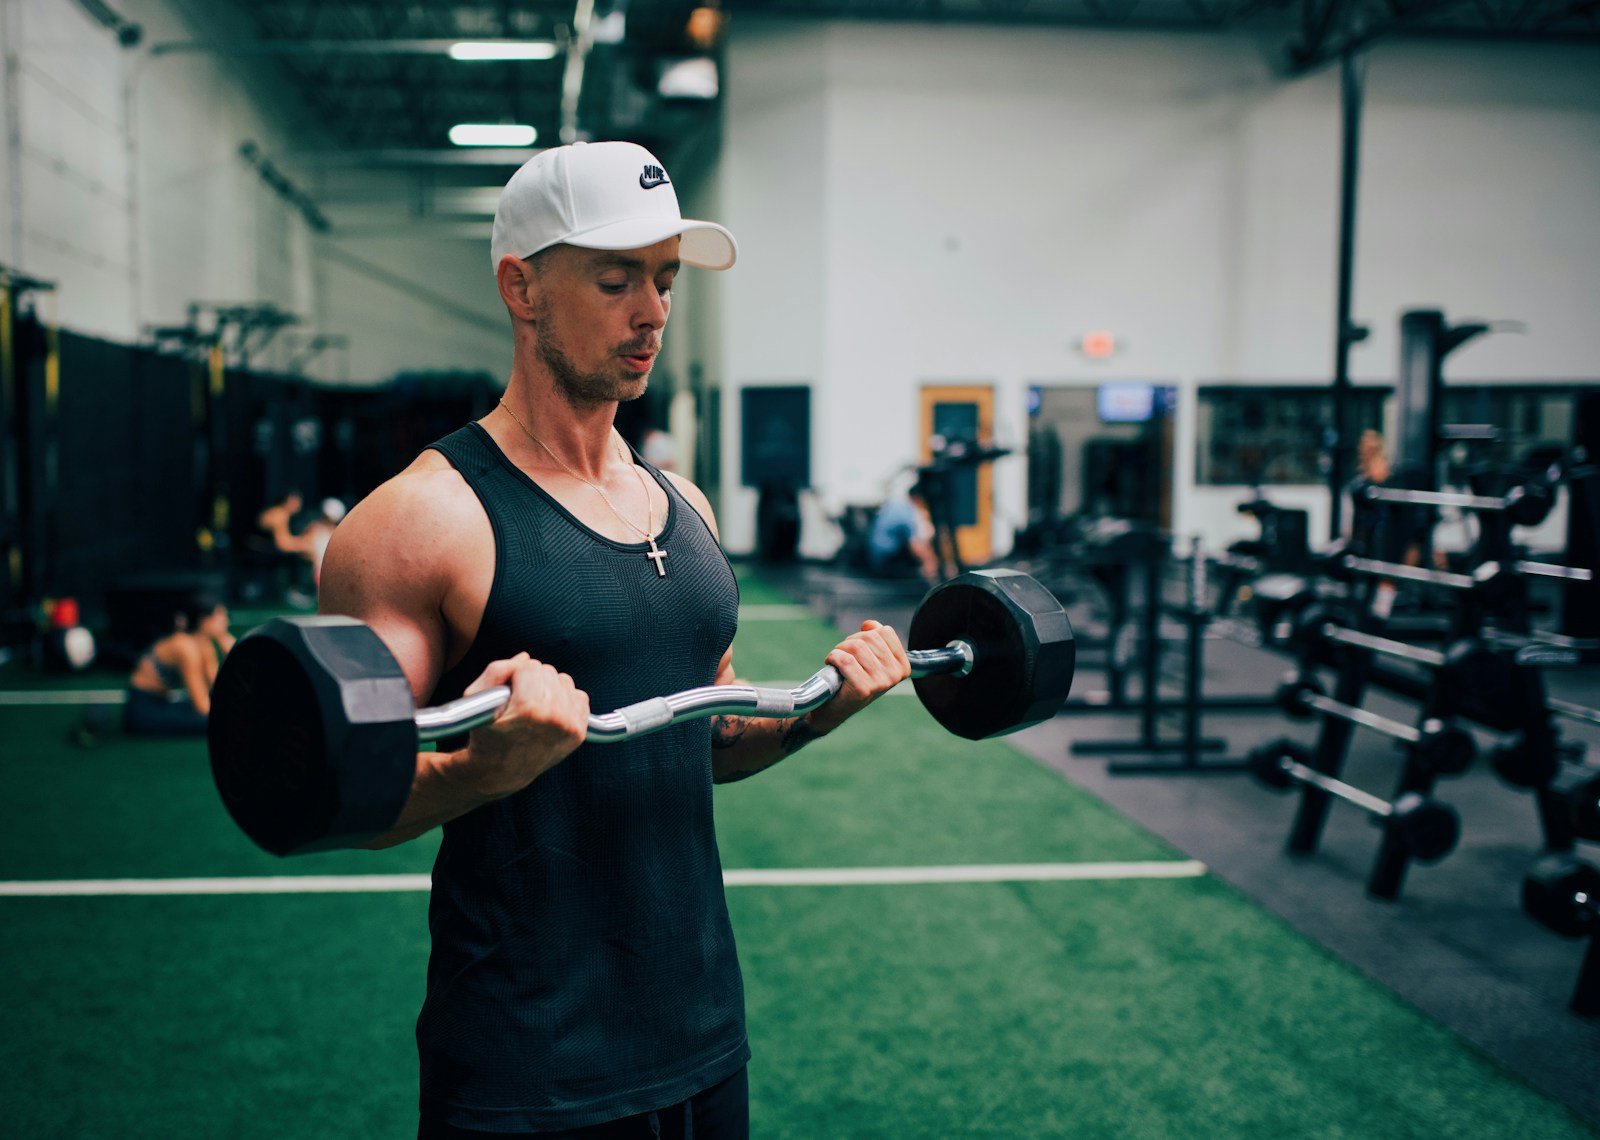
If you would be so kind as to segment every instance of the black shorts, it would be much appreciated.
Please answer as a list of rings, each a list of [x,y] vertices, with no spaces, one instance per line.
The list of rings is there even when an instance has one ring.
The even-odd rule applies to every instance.
[[[736,1073],[683,1102],[648,1113],[576,1129],[553,1132],[521,1133],[489,1133],[458,1128],[451,1125],[423,1118],[419,1123],[418,1140],[515,1140],[519,1137],[535,1140],[693,1140],[749,1140],[748,1078],[746,1068],[741,1067]]]

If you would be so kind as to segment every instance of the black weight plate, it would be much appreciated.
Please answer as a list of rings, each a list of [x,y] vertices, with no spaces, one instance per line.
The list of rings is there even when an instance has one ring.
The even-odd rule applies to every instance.
[[[909,649],[941,648],[956,639],[973,646],[976,665],[966,677],[946,674],[918,678],[914,683],[919,696],[934,718],[950,732],[968,739],[981,739],[1017,730],[1052,716],[1068,695],[1075,663],[1075,648],[1071,629],[1062,605],[1031,577],[1014,571],[980,571],[967,573],[931,589],[913,618],[908,635]]]
[[[252,840],[269,852],[280,855],[353,846],[391,827],[409,796],[414,775],[417,744],[410,688],[396,661],[372,629],[346,618],[276,619],[239,640],[226,659],[215,683],[208,736],[214,780],[232,817]]]

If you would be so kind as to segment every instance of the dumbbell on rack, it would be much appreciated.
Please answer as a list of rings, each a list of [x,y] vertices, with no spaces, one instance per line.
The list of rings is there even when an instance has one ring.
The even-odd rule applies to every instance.
[[[1409,746],[1418,765],[1434,775],[1457,775],[1469,768],[1476,755],[1476,745],[1471,735],[1456,723],[1430,717],[1419,727],[1410,726],[1381,715],[1327,697],[1313,679],[1305,677],[1290,677],[1278,688],[1277,699],[1280,706],[1290,717],[1305,719],[1317,714],[1340,719],[1372,730]]]
[[[1575,838],[1600,842],[1600,768],[1582,763],[1567,763],[1562,765],[1547,786],[1549,796],[1561,806]]]
[[[1584,1017],[1600,1017],[1600,867],[1563,855],[1549,855],[1539,860],[1525,877],[1522,889],[1522,905],[1527,914],[1542,925],[1563,937],[1590,939],[1570,1005],[1571,1010]]]
[[[1398,842],[1410,857],[1427,864],[1441,860],[1453,851],[1460,837],[1460,818],[1451,806],[1416,792],[1406,792],[1391,802],[1310,767],[1310,752],[1298,742],[1282,739],[1259,746],[1248,754],[1248,763],[1253,774],[1264,785],[1280,792],[1307,785],[1349,803],[1369,814],[1375,823]]]

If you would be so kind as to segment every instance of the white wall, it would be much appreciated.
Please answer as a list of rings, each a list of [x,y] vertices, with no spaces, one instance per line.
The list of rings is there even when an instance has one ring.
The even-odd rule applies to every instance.
[[[123,59],[113,38],[70,3],[41,0],[4,0],[5,116],[15,133],[7,131],[7,186],[0,207],[4,212],[5,261],[12,270],[58,283],[57,293],[45,303],[59,319],[92,331],[128,333],[133,327],[131,217],[129,168],[124,145],[124,110],[121,93]]]
[[[740,484],[740,387],[812,383],[812,480],[826,491],[836,486],[829,467],[835,456],[825,443],[836,420],[845,418],[850,395],[827,382],[831,269],[828,245],[829,175],[832,164],[826,66],[831,38],[827,24],[771,27],[756,21],[734,39],[726,58],[723,89],[726,105],[719,219],[731,229],[739,243],[740,257],[724,285],[722,465],[722,539],[732,551],[752,550],[756,493]],[[802,536],[814,544],[823,520],[810,516]]]
[[[147,324],[182,324],[191,301],[231,304],[264,300],[310,317],[313,305],[307,227],[240,159],[237,148],[248,139],[283,153],[281,125],[263,112],[238,72],[205,55],[153,56],[149,45],[195,37],[181,6],[148,0],[123,5],[120,10],[144,27],[144,45],[127,50],[71,0],[6,0],[7,113],[19,126],[11,159],[21,178],[0,200],[4,213],[8,263],[26,274],[57,282],[53,315],[67,328],[127,342],[140,339]]]
[[[500,379],[509,374],[512,350],[509,318],[499,298],[489,256],[487,222],[481,238],[429,234],[427,227],[396,223],[390,236],[345,237],[338,226],[317,241],[317,265],[322,325],[349,338],[349,349],[337,364],[356,380],[383,379],[404,371],[484,371]]]
[[[999,442],[1022,444],[1026,386],[1130,378],[1180,385],[1175,527],[1226,539],[1241,491],[1193,487],[1194,386],[1208,381],[1311,381],[1331,374],[1339,143],[1338,75],[1281,79],[1250,37],[776,22],[740,17],[729,45],[724,205],[743,252],[728,304],[726,439],[737,446],[737,387],[776,379],[815,383],[813,465],[826,504],[873,499],[884,476],[914,456],[918,386],[945,380],[995,383]],[[1600,53],[1592,49],[1442,46],[1395,42],[1373,52],[1368,82],[1355,307],[1375,332],[1353,361],[1357,378],[1392,379],[1397,355],[1395,321],[1401,309],[1437,304],[1453,315],[1526,316],[1533,336],[1492,338],[1451,360],[1452,377],[1555,379],[1600,377],[1600,329],[1585,315],[1600,287]],[[1021,460],[1004,460],[996,471],[997,543],[1003,550],[1026,502]],[[750,495],[727,495],[722,506],[727,544],[748,550],[754,534]],[[1127,349],[1100,365],[1076,356],[1072,343],[1092,329],[1112,329]],[[832,536],[813,526],[804,549],[824,553]]]

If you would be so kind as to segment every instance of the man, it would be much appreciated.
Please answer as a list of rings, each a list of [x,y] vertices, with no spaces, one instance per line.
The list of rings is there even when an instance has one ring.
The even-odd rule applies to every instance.
[[[271,535],[278,551],[303,557],[311,566],[314,586],[320,583],[321,567],[330,538],[347,512],[343,502],[336,498],[325,498],[320,505],[318,516],[313,519],[298,533],[293,532],[291,525],[294,516],[302,510],[303,502],[298,493],[291,492],[282,502],[269,507],[258,516],[258,525]]]
[[[868,536],[868,566],[873,573],[882,577],[902,577],[917,575],[930,585],[939,581],[939,565],[931,541],[934,536],[934,529],[920,481],[903,493],[892,497],[879,508],[874,517]]]
[[[512,176],[497,208],[491,252],[501,296],[514,326],[514,366],[500,407],[438,443],[351,512],[328,547],[320,608],[369,622],[398,658],[421,705],[504,684],[512,693],[499,717],[453,749],[419,754],[412,794],[395,828],[372,845],[390,846],[444,825],[430,908],[432,955],[418,1035],[421,1064],[421,1137],[503,1135],[744,1137],[748,1132],[743,999],[712,823],[711,784],[753,775],[836,726],[910,674],[905,652],[893,630],[870,621],[827,655],[845,682],[831,702],[798,721],[731,717],[693,721],[626,743],[581,748],[589,713],[707,683],[734,683],[730,646],[737,620],[737,589],[704,494],[684,479],[642,465],[612,428],[618,402],[641,396],[658,353],[680,264],[724,270],[737,254],[731,235],[712,223],[682,219],[669,177],[648,150],[626,143],[590,143],[544,151]]]

